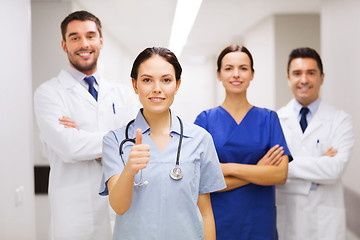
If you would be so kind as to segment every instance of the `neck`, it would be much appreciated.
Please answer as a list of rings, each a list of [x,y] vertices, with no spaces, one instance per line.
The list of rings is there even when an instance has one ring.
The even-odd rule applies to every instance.
[[[226,93],[226,96],[224,101],[221,106],[227,110],[233,112],[237,112],[248,111],[251,106],[247,99],[246,92],[242,94],[232,94]]]
[[[144,117],[151,129],[151,135],[158,134],[164,134],[169,135],[170,133],[171,123],[171,119],[170,110],[166,111],[162,113],[152,113],[145,110],[144,108],[143,113]]]

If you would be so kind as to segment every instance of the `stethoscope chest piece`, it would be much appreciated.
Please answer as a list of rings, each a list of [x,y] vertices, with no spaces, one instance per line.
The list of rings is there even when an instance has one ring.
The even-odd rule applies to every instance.
[[[172,169],[171,168],[170,174],[169,174],[171,178],[175,180],[179,180],[182,179],[183,175],[182,170],[177,166],[175,167]]]

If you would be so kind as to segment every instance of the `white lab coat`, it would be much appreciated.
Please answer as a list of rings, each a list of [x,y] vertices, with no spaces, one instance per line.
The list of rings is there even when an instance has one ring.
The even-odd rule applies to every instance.
[[[46,154],[50,163],[49,194],[51,213],[51,238],[65,240],[88,240],[111,239],[111,229],[109,219],[108,198],[97,195],[102,173],[102,163],[94,159],[102,157],[102,139],[107,132],[125,125],[129,120],[135,117],[140,105],[132,89],[118,83],[97,79],[99,87],[98,94],[98,102],[91,96],[87,90],[66,71],[61,71],[58,76],[42,84],[36,91],[34,97],[34,105],[36,117],[40,131],[40,137],[44,146]],[[57,120],[63,116],[69,117],[77,123],[79,130],[72,128],[65,128]]]
[[[294,98],[288,105],[280,109],[278,113],[287,144],[294,159],[289,165],[288,172],[288,178],[286,184],[281,186],[277,186],[277,199],[278,219],[277,224],[280,240],[346,240],[345,210],[344,205],[341,177],[350,158],[351,150],[354,143],[354,135],[351,117],[343,111],[338,110],[321,101],[318,110],[313,116],[303,135],[298,119],[298,114],[294,110]],[[328,157],[323,155],[331,146],[339,151],[334,157]],[[312,183],[316,183],[316,185],[312,187]]]

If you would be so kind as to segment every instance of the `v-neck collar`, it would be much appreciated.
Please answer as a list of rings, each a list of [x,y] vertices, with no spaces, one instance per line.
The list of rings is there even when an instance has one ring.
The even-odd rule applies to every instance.
[[[241,123],[237,123],[233,116],[224,108],[221,106],[218,107],[223,110],[228,116],[229,117],[232,119],[233,123],[237,125],[238,126],[240,126],[242,122],[246,119],[248,115],[255,107],[256,106],[252,106],[247,112],[240,122]]]

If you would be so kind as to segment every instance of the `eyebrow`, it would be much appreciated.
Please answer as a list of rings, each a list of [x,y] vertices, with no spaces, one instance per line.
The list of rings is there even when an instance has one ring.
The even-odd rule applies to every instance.
[[[73,35],[77,35],[80,33],[76,32],[71,32],[73,33],[69,33],[68,37],[75,36]],[[86,34],[97,34],[97,32],[95,31],[90,31],[86,32]]]
[[[144,74],[139,77],[153,77],[153,76],[148,74]],[[160,77],[164,77],[168,76],[175,77],[171,74],[165,74]]]
[[[240,67],[245,67],[243,66],[248,67],[250,66],[247,64],[241,64]],[[230,66],[228,67],[233,67],[233,65],[231,64],[225,64],[224,67]]]

